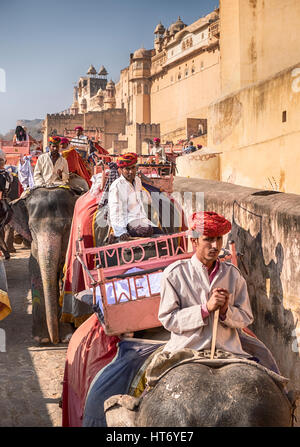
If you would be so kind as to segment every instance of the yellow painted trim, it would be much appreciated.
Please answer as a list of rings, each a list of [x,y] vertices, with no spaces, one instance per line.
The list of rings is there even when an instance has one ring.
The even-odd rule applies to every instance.
[[[4,305],[5,307],[0,310],[0,320],[2,320],[8,316],[12,311],[11,305],[9,299],[7,292],[0,290],[0,303]]]

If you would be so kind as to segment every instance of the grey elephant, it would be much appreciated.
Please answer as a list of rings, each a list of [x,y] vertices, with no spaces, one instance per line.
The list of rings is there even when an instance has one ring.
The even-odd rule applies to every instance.
[[[250,364],[236,363],[230,363],[221,367],[213,368],[205,364],[193,363],[185,363],[171,369],[143,396],[138,398],[128,395],[114,395],[105,402],[105,406],[107,426],[188,427],[287,427],[293,425],[293,415],[294,407],[278,383],[263,370]]]
[[[32,328],[33,336],[37,342],[45,343],[50,341],[55,344],[64,339],[71,330],[70,325],[59,324],[60,311],[59,306],[59,286],[62,275],[75,203],[79,195],[69,188],[59,187],[48,188],[40,187],[32,190],[26,198],[11,203],[13,213],[10,225],[27,240],[31,242],[31,254],[29,262],[29,267],[31,278],[33,324]]]

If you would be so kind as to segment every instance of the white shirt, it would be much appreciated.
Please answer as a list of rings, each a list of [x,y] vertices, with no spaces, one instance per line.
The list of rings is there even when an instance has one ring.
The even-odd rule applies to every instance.
[[[83,135],[80,135],[75,137],[71,140],[70,144],[76,147],[80,148],[85,149],[84,146],[85,146],[89,143],[88,142],[87,136]]]
[[[137,225],[150,225],[155,226],[148,218],[143,203],[143,201],[149,204],[151,203],[151,199],[147,191],[143,190],[142,184],[140,178],[136,176],[133,184],[126,180],[124,176],[122,175],[112,183],[109,190],[108,202],[109,212],[109,221],[116,237],[118,237],[127,232],[127,224],[130,223]]]
[[[159,159],[161,160],[166,161],[166,157],[165,150],[163,147],[159,146],[160,147],[153,146],[151,150],[150,155],[155,156],[157,154],[159,155]]]
[[[55,184],[59,185],[66,184],[69,178],[69,172],[67,160],[60,155],[54,165],[51,158],[51,153],[49,152],[43,154],[38,157],[34,172],[34,182],[35,186],[41,186],[47,184]],[[61,179],[57,173],[58,169],[62,171],[62,177]]]
[[[161,284],[161,299],[158,317],[165,328],[171,332],[171,337],[163,350],[173,352],[185,348],[199,350],[210,349],[211,347],[214,312],[210,313],[208,317],[203,319],[201,307],[207,302],[214,288],[221,287],[229,290],[229,306],[224,321],[219,319],[217,333],[216,348],[244,356],[249,356],[242,348],[237,328],[243,328],[254,322],[247,290],[246,282],[236,267],[226,262],[221,262],[218,270],[211,283],[206,268],[194,254],[189,260],[178,261],[168,266],[164,271]]]

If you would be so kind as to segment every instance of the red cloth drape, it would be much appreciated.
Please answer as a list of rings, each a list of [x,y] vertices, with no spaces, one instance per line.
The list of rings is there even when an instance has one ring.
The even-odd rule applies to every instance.
[[[84,164],[84,163],[81,157],[76,151],[75,149],[71,149],[62,152],[62,156],[67,159],[69,170],[69,172],[75,173],[85,179],[91,188],[91,184],[90,175]]]

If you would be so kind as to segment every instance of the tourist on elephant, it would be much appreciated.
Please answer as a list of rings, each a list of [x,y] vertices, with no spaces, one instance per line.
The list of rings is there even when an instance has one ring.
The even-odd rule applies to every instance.
[[[68,164],[67,160],[63,158],[59,152],[60,137],[49,137],[49,147],[50,151],[39,156],[35,167],[34,174],[34,180],[35,186],[58,185],[67,185],[69,178],[69,173]]]
[[[15,130],[15,133],[13,139],[13,145],[20,143],[24,141],[28,141],[28,135],[26,132],[25,128],[21,127],[23,126],[18,125]]]
[[[141,181],[137,174],[137,153],[127,153],[117,158],[117,165],[121,175],[111,185],[109,189],[108,201],[109,215],[109,221],[114,233],[114,236],[122,241],[127,241],[130,237],[150,237],[154,234],[162,234],[162,230],[155,226],[147,217],[143,204],[143,200],[150,205],[151,199],[147,192],[143,190]]]
[[[62,137],[60,140],[60,152],[61,152],[68,149],[70,142],[67,137]]]
[[[223,244],[223,236],[231,230],[231,223],[222,216],[212,212],[198,213],[192,214],[189,220],[189,228],[188,233],[196,250],[195,254],[189,259],[177,261],[167,267],[164,271],[161,284],[161,298],[158,317],[165,328],[171,332],[171,338],[165,346],[164,351],[172,352],[187,348],[193,349],[198,351],[211,349],[214,315],[214,311],[219,310],[219,317],[217,331],[216,348],[243,357],[252,357],[243,350],[237,329],[245,328],[253,322],[253,318],[246,283],[240,272],[233,264],[219,261],[218,257]]]
[[[154,159],[155,162],[157,157],[158,160],[157,161],[160,163],[166,163],[167,160],[165,150],[160,144],[160,138],[155,138],[154,137],[153,142],[154,143],[150,151],[150,162],[154,157],[155,161]]]
[[[76,137],[72,138],[70,144],[75,147],[76,150],[83,159],[87,159],[88,149],[88,140],[87,136],[83,134],[83,129],[81,126],[77,126],[76,128],[75,126]]]

